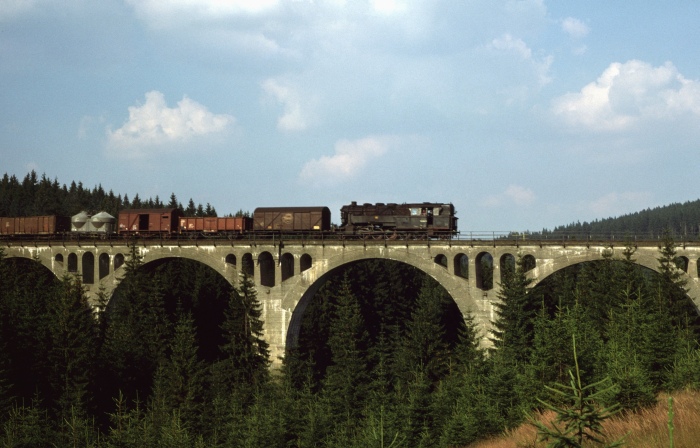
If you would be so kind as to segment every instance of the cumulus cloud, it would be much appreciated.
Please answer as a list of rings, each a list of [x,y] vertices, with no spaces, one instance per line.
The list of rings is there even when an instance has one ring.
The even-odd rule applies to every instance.
[[[318,184],[340,183],[356,176],[366,166],[368,162],[381,156],[389,150],[390,139],[383,137],[377,137],[373,136],[353,141],[341,140],[335,144],[335,153],[331,156],[323,156],[318,159],[311,160],[304,165],[300,173],[301,180]]]
[[[517,206],[526,206],[531,204],[535,201],[536,197],[533,191],[529,188],[518,185],[511,184],[501,193],[489,196],[482,201],[482,205],[490,207],[497,207],[506,204],[513,204]]]
[[[675,117],[687,114],[700,117],[700,82],[685,79],[670,62],[658,67],[642,61],[632,60],[624,63],[614,62],[606,69],[597,80],[583,87],[580,92],[566,94],[552,101],[551,111],[572,126],[585,128],[597,131],[610,131],[627,130],[644,120],[655,120]]]
[[[298,131],[306,129],[308,126],[309,116],[302,106],[302,101],[301,96],[296,89],[288,84],[278,80],[272,79],[267,79],[261,85],[265,93],[283,105],[284,110],[283,114],[278,120],[277,125],[278,129],[285,131]]]
[[[584,23],[578,19],[569,17],[562,21],[561,26],[563,31],[573,38],[582,38],[588,35],[590,31],[589,27]]]
[[[146,92],[146,102],[142,105],[129,107],[129,119],[122,127],[114,131],[107,130],[108,147],[114,154],[132,158],[144,155],[147,148],[161,147],[165,144],[174,144],[188,141],[192,138],[225,131],[231,125],[235,122],[235,118],[225,114],[212,114],[207,108],[185,96],[182,100],[178,102],[176,108],[169,108],[166,103],[163,94],[157,91]]]

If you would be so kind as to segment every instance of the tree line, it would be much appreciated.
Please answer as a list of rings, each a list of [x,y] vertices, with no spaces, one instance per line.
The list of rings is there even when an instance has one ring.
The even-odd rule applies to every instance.
[[[93,213],[104,211],[116,217],[121,209],[132,209],[177,208],[186,216],[208,217],[217,215],[216,209],[210,204],[196,204],[191,197],[186,206],[181,203],[173,192],[167,202],[163,202],[159,197],[143,199],[136,193],[131,200],[127,194],[116,194],[110,189],[107,193],[101,184],[89,189],[79,182],[72,181],[69,186],[59,183],[58,179],[51,180],[44,173],[40,177],[33,170],[20,181],[16,176],[5,173],[0,181],[0,216],[12,217],[19,216],[39,216],[46,215],[73,216],[84,210]],[[240,210],[237,215],[243,214]]]
[[[663,236],[664,232],[670,232],[676,239],[700,239],[700,199],[681,203],[673,203],[668,205],[652,208],[620,216],[594,220],[590,222],[577,222],[555,227],[553,230],[543,230],[541,233],[543,237],[554,238],[561,236],[574,236],[585,237],[589,235],[613,235],[622,236],[626,235],[650,239],[658,239]]]

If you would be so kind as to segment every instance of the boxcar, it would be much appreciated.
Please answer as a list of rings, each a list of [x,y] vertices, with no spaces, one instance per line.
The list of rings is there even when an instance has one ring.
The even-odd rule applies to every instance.
[[[177,208],[170,209],[133,209],[120,211],[119,218],[118,231],[120,235],[134,235],[167,236],[178,231],[179,221],[181,213]]]
[[[47,216],[13,217],[0,217],[0,234],[9,236],[16,235],[30,236],[35,235],[45,236],[69,232],[71,227],[70,218],[56,215],[49,215]]]
[[[264,207],[255,209],[253,215],[253,230],[257,232],[266,231],[300,232],[309,231],[329,231],[331,227],[331,213],[329,207]]]

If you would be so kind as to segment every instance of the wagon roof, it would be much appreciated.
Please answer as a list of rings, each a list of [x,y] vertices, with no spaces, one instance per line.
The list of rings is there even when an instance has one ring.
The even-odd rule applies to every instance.
[[[141,214],[166,213],[175,213],[180,211],[176,208],[154,208],[152,209],[126,209],[120,210],[120,213]]]
[[[314,207],[259,207],[254,210],[254,213],[263,212],[309,212],[326,211],[330,211],[329,207],[323,206],[318,206]]]

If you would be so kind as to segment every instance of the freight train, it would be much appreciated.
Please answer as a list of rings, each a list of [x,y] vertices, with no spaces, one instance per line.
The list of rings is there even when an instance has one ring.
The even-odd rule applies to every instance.
[[[331,213],[329,207],[261,207],[254,210],[252,217],[185,217],[178,208],[150,209],[132,209],[120,211],[117,219],[104,211],[93,215],[82,212],[70,218],[58,216],[10,217],[0,217],[0,238],[5,240],[38,238],[55,239],[97,238],[108,239],[121,237],[132,238],[217,238],[240,239],[248,237],[264,238],[279,235],[293,236],[314,235],[326,238],[393,238],[408,239],[431,238],[449,239],[457,233],[457,219],[453,205],[449,203],[393,203],[359,204],[353,202],[342,207],[340,213],[341,224],[335,226],[331,222]]]

